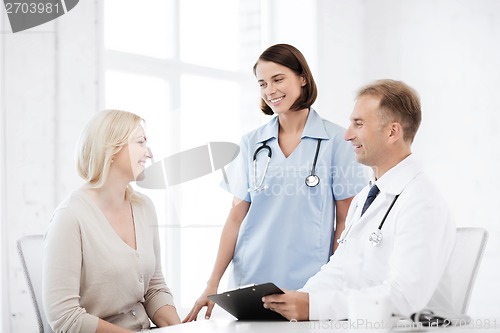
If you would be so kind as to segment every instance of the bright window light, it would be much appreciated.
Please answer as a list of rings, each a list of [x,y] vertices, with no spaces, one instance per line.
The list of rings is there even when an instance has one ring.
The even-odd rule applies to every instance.
[[[105,16],[105,48],[111,52],[105,52],[105,107],[134,111],[146,120],[146,133],[156,161],[178,153],[216,141],[238,142],[244,133],[243,127],[255,123],[258,116],[258,88],[249,89],[249,82],[252,78],[251,68],[260,51],[259,1],[237,0],[157,0],[140,2],[141,6],[156,9],[152,11],[134,8],[139,3],[128,0],[106,0],[104,4]],[[205,176],[172,186],[165,190],[151,190],[137,189],[152,199],[157,209],[162,247],[163,268],[167,283],[174,293],[176,305],[181,317],[186,314],[204,289],[215,260],[221,232],[231,206],[232,195],[219,188],[223,173],[219,170]],[[219,284],[222,291],[228,287],[226,275]],[[179,9],[175,17],[171,8]],[[247,110],[249,103],[253,109]]]
[[[211,67],[228,70],[237,70],[239,65],[239,56],[240,42],[239,33],[240,29],[238,1],[232,0],[182,0],[180,3],[180,55],[182,61],[198,65]]]
[[[210,141],[223,140],[228,140],[228,138],[239,138],[242,134],[239,126],[240,92],[240,85],[236,82],[213,78],[187,74],[181,76],[181,108],[180,113],[181,125],[181,147],[185,149],[192,148]]]
[[[107,0],[103,1],[105,18],[104,23],[104,44],[107,49],[159,58],[167,58],[172,56],[172,25],[173,19],[172,1],[168,0],[149,0],[145,1],[123,0]]]
[[[107,71],[105,77],[105,107],[108,109],[119,109],[135,113],[145,120],[145,130],[148,141],[148,145],[151,149],[156,159],[164,158],[167,150],[167,144],[169,139],[168,132],[169,116],[168,118],[169,87],[167,81],[159,78],[115,71]],[[163,190],[148,190],[141,188],[137,188],[140,192],[145,194],[154,202],[158,219],[158,223],[161,225],[165,224],[166,219],[167,192]],[[162,244],[162,259],[167,257],[165,244],[166,240],[166,235],[160,227],[160,240]],[[167,276],[167,267],[163,265],[164,276]]]
[[[115,71],[106,71],[106,97],[105,104],[106,108],[121,109],[135,113],[145,119],[146,125],[146,133],[148,140],[148,144],[157,158],[164,157],[167,151],[167,145],[169,138],[168,127],[171,121],[169,118],[169,86],[167,81],[160,78]]]

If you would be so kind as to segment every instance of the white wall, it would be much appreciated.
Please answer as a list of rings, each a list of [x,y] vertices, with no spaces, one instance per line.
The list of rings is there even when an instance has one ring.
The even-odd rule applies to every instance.
[[[79,183],[74,167],[73,150],[80,131],[90,115],[98,109],[98,44],[96,20],[96,1],[87,0],[79,3],[72,11],[56,20],[25,32],[12,34],[7,24],[2,27],[2,56],[4,63],[2,67],[2,96],[1,109],[4,131],[0,145],[2,156],[2,196],[6,205],[2,205],[2,254],[6,259],[2,264],[2,278],[6,283],[2,291],[2,302],[3,332],[35,332],[37,327],[33,309],[16,250],[16,240],[25,234],[43,233],[57,204]],[[0,10],[0,14],[6,20],[5,11]]]
[[[4,198],[5,197],[3,189],[5,176],[4,173],[4,153],[3,151],[5,139],[4,132],[4,104],[3,106],[5,92],[4,85],[5,87],[3,75],[1,75],[0,78],[0,269],[6,266],[7,258],[6,253],[3,248],[4,240],[6,232],[2,222],[6,220],[4,212],[5,203]],[[6,308],[8,303],[5,295],[7,283],[4,274],[0,274],[0,332],[4,331],[3,327],[5,322],[2,309]],[[0,73],[3,73],[4,69],[4,35],[0,33]],[[5,31],[5,14],[0,14],[0,32]]]
[[[364,83],[365,65],[363,59],[365,27],[363,23],[365,19],[365,1],[361,0],[341,1],[319,0],[317,12],[318,31],[317,40],[318,47],[317,51],[320,65],[320,69],[315,73],[319,92],[316,107],[321,114],[328,119],[347,128],[350,113],[352,109],[355,89]]]
[[[5,176],[2,189],[5,196],[4,216],[2,235],[5,241],[2,248],[7,258],[6,266],[2,266],[3,278],[7,280],[8,290],[4,296],[8,307],[1,310],[10,315],[4,325],[4,332],[19,332],[23,329],[32,330],[34,315],[34,311],[26,311],[31,305],[17,255],[15,241],[24,234],[41,232],[45,223],[44,219],[54,207],[54,175],[52,171],[54,164],[54,127],[55,91],[54,79],[55,75],[55,39],[54,24],[50,23],[28,33],[16,34],[4,34],[3,54],[5,63],[2,73],[5,94],[3,98],[2,109],[6,141],[2,143],[3,147]]]
[[[318,28],[316,23],[317,1],[289,0],[274,0],[272,1],[263,1],[264,5],[266,23],[263,27],[263,39],[262,52],[266,48],[274,44],[281,43],[285,43],[293,45],[299,49],[305,56],[312,70],[316,70],[318,65],[317,53],[315,51],[317,47],[317,32]]]

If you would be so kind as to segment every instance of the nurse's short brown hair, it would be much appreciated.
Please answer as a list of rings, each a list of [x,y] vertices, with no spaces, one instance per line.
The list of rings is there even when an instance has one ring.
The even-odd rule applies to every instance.
[[[300,96],[291,107],[291,110],[296,110],[309,109],[316,99],[317,97],[317,88],[311,71],[303,54],[296,48],[288,44],[276,44],[265,50],[259,57],[253,68],[254,75],[256,75],[256,70],[259,62],[262,61],[274,62],[290,69],[299,76],[304,78],[306,83],[302,88]],[[264,100],[261,100],[261,109],[264,114],[273,115],[274,113]]]

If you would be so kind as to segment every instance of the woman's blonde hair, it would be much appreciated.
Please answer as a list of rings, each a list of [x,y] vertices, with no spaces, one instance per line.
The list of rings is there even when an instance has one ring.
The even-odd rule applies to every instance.
[[[77,158],[77,170],[80,176],[93,188],[101,188],[107,179],[113,156],[119,152],[123,147],[127,145],[130,135],[140,126],[143,121],[140,117],[133,113],[119,110],[105,110],[97,113],[92,117],[85,127],[80,137],[76,152]],[[127,185],[126,198],[132,201],[137,201],[138,197],[131,187]]]

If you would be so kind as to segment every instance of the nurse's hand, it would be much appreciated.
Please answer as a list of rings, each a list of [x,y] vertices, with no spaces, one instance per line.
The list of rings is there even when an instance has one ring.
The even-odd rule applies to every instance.
[[[284,317],[291,321],[300,321],[309,320],[309,294],[307,293],[295,291],[283,290],[286,294],[275,294],[266,296],[262,298],[263,306],[268,309],[272,310],[280,314]]]
[[[216,294],[217,290],[217,287],[213,288],[207,287],[205,290],[195,303],[193,307],[185,318],[182,322],[183,323],[189,322],[197,320],[197,316],[201,309],[206,306],[207,310],[205,314],[205,319],[210,319],[212,311],[214,307],[215,303],[209,300],[207,296],[210,295]]]

